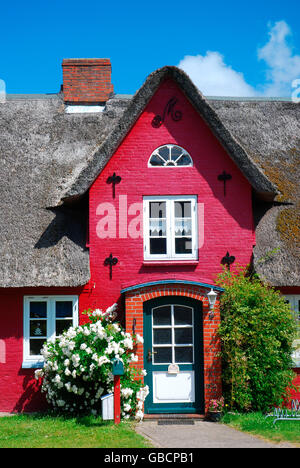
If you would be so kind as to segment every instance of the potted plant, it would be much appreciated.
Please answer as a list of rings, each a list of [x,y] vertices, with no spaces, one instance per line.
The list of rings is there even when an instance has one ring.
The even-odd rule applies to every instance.
[[[208,411],[209,419],[213,422],[219,422],[221,418],[223,409],[224,407],[224,398],[222,397],[220,398],[211,400],[209,404]]]

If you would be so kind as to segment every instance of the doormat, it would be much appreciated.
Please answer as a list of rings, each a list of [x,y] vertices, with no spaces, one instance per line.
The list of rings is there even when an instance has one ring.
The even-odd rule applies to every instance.
[[[173,420],[168,419],[164,420],[158,420],[157,424],[160,425],[193,425],[195,424],[194,420],[187,420],[179,419]]]

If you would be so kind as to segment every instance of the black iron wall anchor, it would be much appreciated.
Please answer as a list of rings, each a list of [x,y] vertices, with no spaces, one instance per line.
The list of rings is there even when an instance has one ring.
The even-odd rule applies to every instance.
[[[226,184],[229,180],[233,179],[232,178],[231,174],[230,174],[225,171],[223,171],[223,173],[218,176],[218,180],[223,181],[224,185],[224,196],[226,196]]]
[[[121,178],[120,176],[117,176],[115,172],[114,172],[112,176],[108,177],[107,182],[108,184],[112,184],[113,190],[113,198],[115,198],[115,185],[120,183],[122,179]]]
[[[152,122],[152,126],[155,128],[159,128],[165,120],[166,116],[171,115],[171,117],[174,121],[178,121],[182,119],[182,112],[178,110],[175,111],[174,108],[178,101],[177,98],[173,97],[167,103],[164,109],[163,115],[162,117],[158,114],[153,118]]]
[[[222,265],[226,265],[228,269],[229,270],[230,270],[230,266],[235,262],[235,258],[234,256],[230,256],[229,252],[227,252],[226,256],[222,258],[221,263]]]
[[[112,267],[116,265],[118,262],[118,260],[115,256],[114,258],[111,252],[110,256],[105,259],[104,264],[105,266],[109,265],[110,271],[110,280],[112,280]]]

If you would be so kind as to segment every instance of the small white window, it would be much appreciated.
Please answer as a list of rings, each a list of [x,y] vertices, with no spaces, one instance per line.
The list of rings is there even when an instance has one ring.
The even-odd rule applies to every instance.
[[[60,334],[71,326],[78,326],[78,296],[26,296],[24,299],[24,332],[23,355],[23,368],[39,367],[43,366],[43,358],[40,351],[45,341]]]
[[[150,157],[148,165],[150,167],[189,167],[193,166],[193,162],[191,156],[184,149],[176,145],[168,144],[158,148],[154,151]]]
[[[197,213],[196,209],[197,201],[197,196],[170,196],[166,197],[144,197],[144,258],[147,260],[184,260],[197,259],[198,251],[197,220]]]
[[[300,367],[300,295],[287,295],[286,298],[290,305],[293,312],[294,318],[296,322],[296,334],[295,339],[293,343],[293,348],[294,350],[292,356],[293,361],[295,365],[295,367]]]

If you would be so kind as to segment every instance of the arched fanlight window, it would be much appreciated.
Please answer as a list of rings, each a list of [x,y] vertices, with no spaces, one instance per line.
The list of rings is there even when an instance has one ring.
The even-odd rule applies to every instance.
[[[152,154],[149,160],[148,167],[186,167],[193,166],[193,162],[190,156],[187,151],[177,145],[167,144],[156,149]]]

